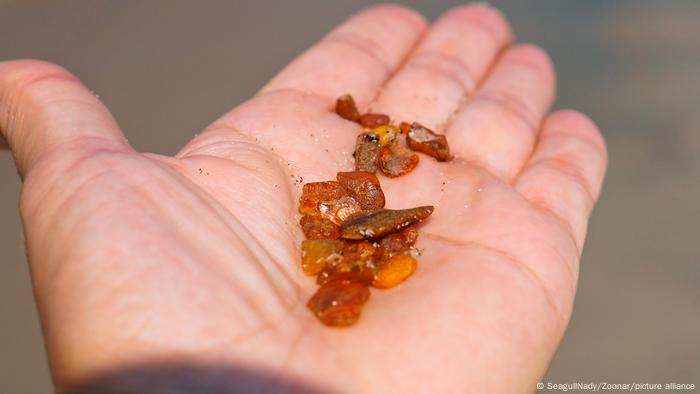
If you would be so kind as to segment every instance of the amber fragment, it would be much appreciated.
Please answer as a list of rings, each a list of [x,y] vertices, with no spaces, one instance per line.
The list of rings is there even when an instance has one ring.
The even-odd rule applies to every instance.
[[[338,182],[331,181],[321,182],[308,183],[303,186],[302,193],[300,199],[299,212],[306,215],[317,216],[322,216],[336,224],[339,224],[349,216],[361,210],[360,204],[356,201],[342,188]]]
[[[387,255],[390,257],[408,250],[415,244],[418,236],[418,230],[413,226],[409,226],[399,231],[388,235],[381,239],[380,244],[384,249]]]
[[[397,210],[382,209],[371,211],[361,212],[354,215],[341,224],[341,237],[345,239],[366,239],[378,237],[395,232],[405,227],[428,217],[434,210],[433,206],[423,206],[409,209]]]
[[[414,273],[417,267],[417,262],[415,258],[404,254],[398,254],[385,261],[381,267],[375,274],[372,284],[375,287],[385,289],[393,287],[397,285],[405,280]]]
[[[341,172],[337,173],[337,180],[343,189],[350,194],[353,199],[359,203],[360,207],[364,210],[380,209],[384,207],[385,203],[385,197],[381,189],[379,181],[375,175],[369,172],[357,171],[353,172]]]
[[[339,280],[328,282],[320,287],[307,303],[308,308],[312,311],[321,322],[330,326],[346,326],[351,325],[357,321],[364,305],[368,301],[370,294],[368,284]]]
[[[443,135],[437,134],[431,130],[417,122],[414,122],[408,131],[406,140],[409,147],[413,150],[421,152],[433,157],[439,161],[446,161],[450,159],[450,152],[446,137]]]
[[[378,138],[374,135],[369,133],[364,133],[359,135],[356,142],[356,146],[354,154],[355,160],[355,167],[356,171],[363,171],[373,173],[377,172],[380,150],[381,148],[378,142]]]
[[[360,120],[360,115],[354,100],[351,95],[347,94],[338,98],[336,102],[336,113],[343,118],[356,122]]]
[[[362,127],[369,129],[373,129],[379,126],[388,124],[390,123],[390,119],[388,115],[377,113],[368,113],[361,115],[359,121]]]
[[[407,134],[411,127],[411,126],[412,125],[407,122],[401,122],[399,126],[399,127],[401,134]]]
[[[410,151],[398,143],[395,143],[388,146],[382,147],[379,156],[379,166],[384,174],[391,177],[397,177],[405,174],[413,170],[418,165],[419,159],[418,155]]]
[[[364,241],[362,242],[356,242],[346,245],[344,250],[342,259],[336,260],[331,263],[325,265],[318,275],[317,284],[323,284],[332,280],[340,279],[369,283],[373,280],[375,271],[383,254],[383,248],[380,246],[375,247],[369,242]]]
[[[340,235],[340,229],[337,225],[325,217],[319,216],[303,215],[300,221],[301,228],[307,239],[337,239]]]
[[[329,181],[325,182],[317,182],[307,183],[303,186],[299,204],[299,212],[303,214],[314,215],[321,213],[319,208],[323,204],[328,204],[333,202],[346,195],[346,192],[341,188],[339,183],[335,181]]]
[[[396,126],[386,124],[372,129],[371,133],[377,136],[380,146],[387,146],[397,141],[398,136],[400,133],[400,129]]]
[[[302,268],[305,274],[310,275],[317,275],[326,265],[332,265],[341,260],[344,248],[346,247],[345,242],[339,240],[319,239],[313,240],[304,240],[301,245],[302,255]]]

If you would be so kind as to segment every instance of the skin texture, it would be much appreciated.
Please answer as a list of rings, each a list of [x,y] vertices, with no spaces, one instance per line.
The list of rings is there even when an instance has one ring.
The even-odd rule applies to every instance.
[[[378,393],[401,392],[531,392],[547,368],[570,318],[588,217],[599,194],[606,164],[605,144],[594,123],[576,111],[548,112],[555,92],[552,64],[542,50],[530,45],[513,45],[508,24],[498,12],[484,5],[463,6],[447,12],[430,27],[417,13],[397,5],[371,7],[352,17],[290,64],[254,97],[217,120],[173,157],[137,153],[129,145],[106,108],[73,75],[55,65],[29,60],[0,62],[0,130],[12,151],[24,183],[20,201],[32,278],[54,379],[59,392],[116,369],[144,363],[175,362],[241,367],[266,373],[272,391],[294,391],[290,381],[328,392]],[[358,324],[349,329],[330,329],[319,324],[304,305],[317,286],[300,271],[300,232],[296,207],[301,188],[290,175],[309,181],[333,180],[337,171],[350,171],[358,126],[333,114],[336,97],[351,92],[361,110],[391,114],[393,119],[419,122],[447,135],[455,160],[444,164],[422,154],[417,170],[396,180],[379,175],[390,209],[436,205],[433,216],[421,224],[417,247],[423,251],[417,272],[406,283],[389,291],[374,290]]]

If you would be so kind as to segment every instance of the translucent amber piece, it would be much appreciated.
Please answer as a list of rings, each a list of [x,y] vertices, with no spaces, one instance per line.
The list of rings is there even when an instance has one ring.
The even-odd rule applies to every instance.
[[[416,228],[412,226],[409,226],[399,231],[388,235],[381,239],[380,243],[389,257],[408,250],[415,244],[418,236],[418,232]]]
[[[352,96],[347,94],[338,98],[336,102],[336,113],[343,118],[353,121],[358,122],[360,118],[359,112]]]
[[[393,143],[397,140],[398,135],[400,134],[400,130],[397,126],[386,124],[372,129],[372,134],[375,134],[377,136],[380,146],[384,147],[389,145]]]
[[[397,143],[395,143],[381,148],[379,158],[379,166],[384,174],[391,177],[397,177],[405,174],[413,170],[419,164],[419,156]]]
[[[341,279],[359,282],[371,283],[374,277],[374,273],[379,261],[383,255],[383,248],[380,246],[375,247],[369,242],[364,241],[346,244],[343,254],[343,258],[325,266],[318,275],[317,284],[323,284],[332,280]]]
[[[370,296],[370,292],[367,284],[362,283],[338,280],[329,282],[319,288],[307,303],[308,307],[323,324],[330,326],[346,326],[351,325],[357,321],[364,305],[368,300]]]
[[[336,224],[340,224],[348,217],[362,209],[359,203],[352,198],[340,185],[338,182],[332,181],[320,182],[308,183],[303,186],[302,194],[300,198],[299,212],[306,215],[317,216],[321,216],[331,221]]]
[[[339,182],[331,181],[325,182],[314,182],[304,184],[299,203],[299,212],[303,214],[314,215],[321,213],[320,208],[321,204],[331,204],[347,194],[340,186]]]
[[[308,275],[317,275],[325,266],[334,264],[342,259],[343,251],[345,247],[345,242],[338,240],[304,240],[302,243],[302,270]]]
[[[399,125],[399,127],[401,134],[405,134],[404,135],[408,133],[412,125],[406,122],[401,122]]]
[[[303,215],[300,221],[300,224],[307,239],[338,239],[340,235],[340,227],[328,219],[324,217],[319,216]]]
[[[385,125],[390,123],[390,119],[388,115],[377,113],[368,113],[361,115],[359,121],[362,126],[367,129],[373,129],[379,126]]]
[[[417,267],[417,262],[415,258],[404,254],[398,254],[385,261],[375,274],[372,284],[375,287],[385,289],[393,287],[397,285],[405,280],[414,273]]]
[[[337,173],[337,179],[342,188],[357,202],[363,210],[379,209],[384,207],[385,203],[385,197],[381,188],[379,181],[375,175],[369,172],[356,171],[354,172],[341,172]]]
[[[407,144],[412,150],[421,152],[433,157],[439,161],[446,161],[450,159],[450,152],[446,137],[443,135],[437,134],[431,130],[417,122],[414,122],[411,126],[406,138]]]
[[[356,146],[354,154],[355,160],[355,167],[356,171],[363,171],[373,173],[377,172],[380,150],[381,148],[379,144],[378,139],[375,135],[368,133],[364,133],[359,135],[356,142]]]
[[[347,239],[366,239],[378,237],[395,232],[414,223],[422,220],[431,215],[434,209],[433,206],[424,206],[415,208],[400,210],[393,210],[383,209],[358,213],[341,224],[341,237]]]

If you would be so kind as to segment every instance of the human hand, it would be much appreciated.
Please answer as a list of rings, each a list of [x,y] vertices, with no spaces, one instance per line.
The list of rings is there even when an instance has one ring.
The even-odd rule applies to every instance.
[[[251,99],[216,121],[173,157],[136,153],[128,144],[106,108],[70,74],[55,65],[32,61],[0,62],[0,129],[12,150],[24,182],[20,201],[31,273],[55,384],[64,391],[119,369],[173,363],[258,370],[270,377],[267,389],[294,390],[302,387],[337,392],[529,392],[543,375],[569,321],[588,216],[600,191],[607,158],[603,141],[593,122],[573,110],[548,113],[554,94],[554,74],[547,56],[536,47],[510,44],[511,32],[500,14],[481,4],[450,10],[428,30],[422,18],[401,6],[375,6],[353,17],[297,59]],[[336,96],[351,92],[362,110],[387,113],[395,120],[418,121],[447,135],[456,160],[443,164],[423,155],[416,171],[397,179],[381,178],[389,209],[435,204],[435,213],[422,224],[417,247],[423,250],[418,270],[408,282],[390,291],[374,291],[359,323],[346,330],[323,327],[304,305],[317,286],[299,268],[301,234],[295,216],[301,182],[333,179],[336,172],[350,170],[358,126],[332,113]],[[258,382],[236,378],[229,382],[203,373],[202,379],[251,391]]]

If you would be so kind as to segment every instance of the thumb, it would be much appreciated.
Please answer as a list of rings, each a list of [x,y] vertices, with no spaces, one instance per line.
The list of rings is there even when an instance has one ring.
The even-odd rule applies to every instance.
[[[130,150],[125,138],[108,110],[77,78],[63,68],[50,63],[33,60],[17,60],[13,61],[0,62],[0,137],[0,148],[6,143],[12,151],[20,176],[25,177],[38,162],[51,157],[60,157],[64,159],[79,158],[98,150]]]

